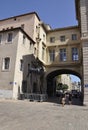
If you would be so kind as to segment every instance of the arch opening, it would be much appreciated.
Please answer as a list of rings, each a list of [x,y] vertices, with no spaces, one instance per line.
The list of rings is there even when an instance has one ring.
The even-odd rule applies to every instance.
[[[65,94],[67,93],[71,93],[72,95],[73,104],[75,104],[82,105],[83,103],[83,89],[82,82],[82,78],[80,74],[76,72],[71,70],[67,70],[63,69],[64,70],[57,70],[53,71],[48,74],[46,80],[47,78],[47,93],[49,98],[57,98],[61,95],[58,94],[65,93]]]

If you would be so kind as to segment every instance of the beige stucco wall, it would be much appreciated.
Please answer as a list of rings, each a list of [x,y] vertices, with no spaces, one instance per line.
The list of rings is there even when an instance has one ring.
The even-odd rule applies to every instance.
[[[17,46],[18,36],[16,32],[13,32],[13,39],[12,43],[8,43],[7,40],[7,36],[8,32],[4,32],[3,34],[2,32],[3,37],[2,44],[1,42],[0,49],[0,89],[11,89],[12,91],[13,87],[12,89],[13,84],[10,84],[10,82],[14,82],[14,78],[15,64],[17,50]],[[2,69],[3,59],[6,57],[10,57],[10,66],[9,70],[4,70]]]
[[[60,29],[62,30],[58,29],[53,31],[50,31],[47,35],[47,44],[46,42],[47,48],[47,53],[46,51],[47,55],[47,62],[48,64],[52,64],[49,60],[49,49],[54,49],[55,51],[55,62],[53,63],[57,64],[55,63],[63,64],[63,63],[61,63],[59,59],[59,49],[64,48],[66,48],[67,54],[66,52],[67,56],[67,60],[68,61],[64,62],[64,65],[66,63],[70,62],[71,63],[72,62],[71,57],[72,59],[71,54],[71,49],[72,47],[76,47],[79,48],[79,58],[82,58],[81,57],[81,53],[80,46],[81,48],[80,35],[79,28],[77,28],[73,27],[75,28]],[[72,34],[77,34],[77,40],[72,40],[71,38]],[[60,41],[60,36],[65,36],[66,40],[63,42]],[[50,37],[55,37],[55,42],[54,43],[50,43]],[[78,61],[79,63],[81,59],[78,59],[80,60]]]
[[[30,42],[28,38],[26,36],[26,40],[24,45],[23,42],[23,35],[20,31],[19,34],[18,45],[17,50],[16,63],[15,67],[14,82],[16,82],[16,84],[13,89],[14,90],[13,97],[16,97],[17,96],[18,88],[19,86],[20,88],[20,93],[22,93],[22,87],[23,75],[23,71],[20,71],[20,60],[22,59],[23,61],[23,56],[30,54],[34,53],[33,52],[33,50],[30,51]]]
[[[13,97],[16,98],[17,98],[18,94],[17,96],[18,91],[18,87],[20,87],[20,92],[22,92],[21,90],[23,77],[23,73],[24,72],[20,71],[20,60],[23,59],[23,56],[26,55],[33,53],[33,50],[30,50],[30,41],[26,36],[25,44],[23,44],[23,33],[20,31],[18,30],[16,31],[17,30],[13,31],[13,38],[12,43],[7,43],[7,40],[6,42],[8,32],[3,32],[3,40],[0,46],[0,89],[5,89],[9,90],[9,89],[13,90]],[[10,57],[10,66],[9,70],[2,70],[2,64],[3,58],[5,58],[6,57]]]
[[[40,26],[39,35],[40,39],[41,39],[39,43],[38,50],[39,51],[38,56],[41,61],[45,63],[46,61],[46,33],[43,27],[42,26],[41,24]],[[41,53],[43,53],[42,48],[44,48],[44,59],[42,59],[43,54]]]

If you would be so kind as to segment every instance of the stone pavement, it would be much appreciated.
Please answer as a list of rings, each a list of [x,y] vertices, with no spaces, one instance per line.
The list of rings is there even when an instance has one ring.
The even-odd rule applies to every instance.
[[[66,105],[63,107],[60,105],[56,103],[44,102],[30,102],[25,100],[25,101],[4,100],[0,100],[0,130],[88,130],[88,106],[80,106],[70,105]]]

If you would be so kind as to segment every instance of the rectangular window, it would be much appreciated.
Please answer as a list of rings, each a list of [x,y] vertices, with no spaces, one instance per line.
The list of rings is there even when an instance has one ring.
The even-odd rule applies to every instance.
[[[38,26],[36,26],[36,33],[39,34],[39,31],[40,27]]]
[[[77,34],[72,34],[72,40],[77,40]]]
[[[78,49],[79,48],[72,48],[72,60],[74,61],[78,61],[79,60]]]
[[[67,60],[66,53],[66,49],[64,48],[62,49],[60,49],[60,61],[66,61]]]
[[[45,41],[45,35],[43,33],[43,41]]]
[[[2,41],[2,35],[0,35],[0,45]]]
[[[23,69],[23,60],[21,58],[20,63],[20,71],[24,70]]]
[[[42,46],[42,60],[44,60],[45,50],[44,46],[43,48]]]
[[[55,41],[55,37],[50,37],[50,43],[54,43]]]
[[[60,41],[63,42],[65,41],[65,36],[63,35],[64,36],[60,36]]]
[[[23,34],[23,44],[25,44],[26,38],[25,34],[24,36]]]
[[[32,42],[30,40],[29,49],[30,50],[32,51],[34,48],[34,46]]]
[[[55,50],[49,50],[49,58],[51,62],[55,60]]]
[[[10,42],[12,42],[13,34],[14,33],[8,33],[8,37],[7,41]]]
[[[10,59],[11,58],[7,57],[3,59],[3,70],[8,70],[9,68],[10,63]]]

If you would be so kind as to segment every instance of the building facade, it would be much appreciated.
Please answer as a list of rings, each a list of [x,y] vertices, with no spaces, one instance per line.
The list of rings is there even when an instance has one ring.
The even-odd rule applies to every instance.
[[[71,78],[69,74],[63,74],[56,77],[56,83],[57,85],[61,83],[64,84],[66,84],[68,87],[68,89],[66,90],[71,91],[72,89],[72,82]]]
[[[40,19],[36,12],[32,12],[30,13],[12,17],[1,20],[0,21],[0,69],[1,67],[0,74],[0,91],[7,90],[11,90],[13,96],[12,97],[16,99],[18,98],[19,93],[23,93],[22,89],[26,87],[26,93],[35,92],[35,90],[39,93],[45,93],[52,92],[53,90],[53,80],[55,76],[62,74],[73,74],[77,76],[81,79],[82,87],[82,91],[86,98],[82,97],[86,103],[87,99],[87,95],[88,89],[87,90],[88,82],[88,71],[87,73],[88,67],[87,63],[88,61],[88,44],[87,46],[88,42],[87,43],[88,37],[88,13],[87,15],[88,8],[88,4],[87,0],[75,0],[76,13],[76,17],[78,21],[78,25],[69,27],[53,29],[48,25],[43,23]],[[30,74],[29,72],[30,68],[35,72],[39,71],[37,70],[39,66],[40,65],[36,66],[35,64],[36,60],[34,59],[38,58],[42,63],[42,66],[44,73],[43,77],[37,73]],[[42,79],[43,84],[39,85],[41,83],[40,79]],[[33,85],[35,87],[36,85],[36,89],[33,89]],[[42,89],[37,88],[41,86]],[[32,79],[32,83],[31,85],[31,81]]]
[[[6,98],[6,91],[8,93],[9,91],[10,95],[7,94],[8,95],[7,98],[12,96],[13,98],[17,98],[18,96],[18,89],[21,93],[22,92],[21,88],[23,79],[23,57],[24,55],[33,54],[34,50],[33,45],[34,47],[35,42],[20,28],[16,28],[12,29],[4,30],[0,31],[0,39],[1,37],[0,46],[0,88],[1,96],[3,96],[3,93]],[[4,94],[3,92],[4,89]],[[32,45],[32,49],[31,47]]]

